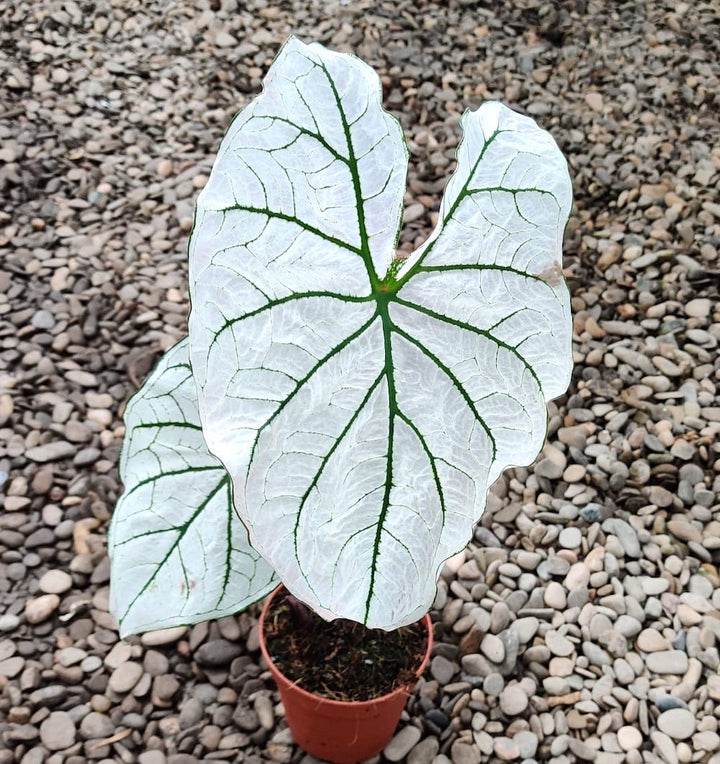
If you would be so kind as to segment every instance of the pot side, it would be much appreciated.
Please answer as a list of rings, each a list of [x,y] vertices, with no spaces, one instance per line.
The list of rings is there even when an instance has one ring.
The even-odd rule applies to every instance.
[[[262,654],[278,687],[285,710],[286,719],[295,740],[301,748],[315,757],[339,764],[354,764],[369,758],[381,752],[392,737],[409,694],[415,683],[405,685],[390,693],[372,700],[348,702],[328,699],[308,692],[297,686],[276,667],[268,652],[264,635],[264,621],[270,605],[282,587],[278,587],[270,596],[263,606],[259,624],[260,646]],[[428,663],[433,643],[432,625],[428,614],[422,619],[427,631],[427,647],[421,664],[416,673],[419,678]]]

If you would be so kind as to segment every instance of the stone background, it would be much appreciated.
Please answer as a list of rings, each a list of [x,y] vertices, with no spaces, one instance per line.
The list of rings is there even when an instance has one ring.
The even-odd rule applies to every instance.
[[[511,470],[497,483],[469,550],[446,565],[432,615],[438,638],[433,660],[384,756],[392,762],[477,764],[482,761],[719,762],[720,452],[718,249],[720,242],[720,8],[719,3],[585,0],[494,2],[407,0],[300,2],[136,0],[0,2],[0,502],[0,764],[97,761],[184,764],[200,761],[301,761],[258,653],[255,613],[120,643],[107,604],[106,524],[120,489],[116,473],[124,403],[162,353],[186,332],[186,248],[194,204],[229,118],[259,91],[263,73],[288,34],[357,53],[381,73],[386,106],[401,120],[412,154],[401,247],[411,249],[429,233],[454,159],[460,113],[493,97],[531,115],[552,132],[569,160],[577,199],[566,237],[565,271],[574,299],[576,368],[570,391],[551,406],[548,444],[534,468]]]

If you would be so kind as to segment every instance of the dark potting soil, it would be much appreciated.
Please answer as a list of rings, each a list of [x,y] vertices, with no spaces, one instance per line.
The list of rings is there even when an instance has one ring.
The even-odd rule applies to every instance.
[[[427,646],[427,631],[422,621],[391,631],[367,628],[356,622],[340,619],[327,622],[293,597],[278,595],[273,600],[265,619],[265,640],[272,660],[283,674],[307,691],[330,699],[344,701],[364,701],[382,696],[404,685],[414,683]]]

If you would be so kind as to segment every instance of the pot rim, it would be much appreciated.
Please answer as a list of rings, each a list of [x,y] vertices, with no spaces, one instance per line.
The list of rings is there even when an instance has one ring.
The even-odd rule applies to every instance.
[[[271,603],[284,587],[282,583],[272,591],[263,604],[259,620],[259,642],[262,655],[269,666],[289,683],[289,689],[309,699],[340,707],[368,707],[388,700],[400,694],[409,695],[414,685],[405,684],[390,692],[372,699],[361,701],[342,701],[329,698],[310,692],[299,686],[279,670],[269,654],[264,637],[264,629],[265,617]],[[425,625],[427,633],[427,646],[421,664],[415,673],[418,680],[428,664],[434,641],[433,637],[432,624],[429,614],[425,614],[420,621]]]

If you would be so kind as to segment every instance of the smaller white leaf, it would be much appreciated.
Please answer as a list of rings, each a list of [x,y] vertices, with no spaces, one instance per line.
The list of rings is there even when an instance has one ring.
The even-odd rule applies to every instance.
[[[188,342],[186,338],[169,350],[140,390],[128,404],[125,415],[126,433],[120,461],[120,476],[125,488],[113,515],[108,541],[111,564],[111,609],[119,621],[121,637],[150,630],[189,624],[233,614],[263,597],[278,584],[273,570],[250,545],[245,527],[236,516],[231,501],[231,483],[221,463],[209,453],[200,428],[196,389],[188,359]]]

